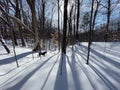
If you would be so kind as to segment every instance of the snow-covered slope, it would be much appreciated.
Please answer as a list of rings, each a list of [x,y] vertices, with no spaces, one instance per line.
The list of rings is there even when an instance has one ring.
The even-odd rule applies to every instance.
[[[75,45],[74,44],[74,48],[73,52],[71,46],[67,48],[67,55],[63,55],[63,56],[57,51],[48,51],[46,55],[44,56],[38,57],[38,54],[31,51],[31,49],[27,48],[16,47],[17,61],[18,59],[19,64],[19,68],[16,67],[15,59],[13,53],[12,48],[10,45],[11,54],[6,54],[6,53],[4,49],[0,44],[0,90],[120,90],[120,43],[94,43],[91,47],[90,60],[90,64],[86,65],[87,45],[87,43],[79,43]]]

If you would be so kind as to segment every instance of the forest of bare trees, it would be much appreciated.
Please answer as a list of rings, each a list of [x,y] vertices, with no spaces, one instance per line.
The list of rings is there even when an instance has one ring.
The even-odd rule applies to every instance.
[[[120,10],[119,12],[120,6],[120,1],[118,0],[89,0],[87,3],[86,0],[0,0],[0,41],[4,47],[7,52],[10,53],[10,51],[6,44],[4,40],[10,40],[12,41],[14,46],[27,46],[31,45],[33,51],[49,50],[54,48],[57,49],[61,50],[62,53],[66,54],[66,49],[68,45],[72,45],[78,42],[82,42],[84,41],[88,42],[88,49],[87,64],[89,64],[90,47],[93,41],[101,41],[106,42],[112,40],[109,38],[114,38],[115,40],[120,41],[120,37],[118,33],[120,33]],[[97,35],[101,35],[98,39]],[[117,17],[117,22],[116,20]],[[115,31],[116,33],[113,32]],[[19,43],[20,40],[20,45]]]

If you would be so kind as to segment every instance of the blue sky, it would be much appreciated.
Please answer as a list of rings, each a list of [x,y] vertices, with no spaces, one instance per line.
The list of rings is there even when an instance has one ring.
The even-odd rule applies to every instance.
[[[53,21],[54,21],[53,26],[54,24],[57,25],[56,21],[57,22],[57,20],[58,18],[57,18],[57,3],[56,3],[57,1],[55,0],[56,2],[54,2],[54,0],[50,0],[50,1],[48,0],[48,1],[46,0],[47,3],[49,2],[49,4],[47,4],[46,10],[48,11],[46,13],[47,16],[45,16],[51,18],[51,7],[52,7],[52,5],[50,5],[51,2],[56,3],[56,6],[54,6],[55,13],[53,14]],[[84,3],[82,7],[82,12],[90,11],[90,0],[83,0],[83,2]],[[98,24],[105,23],[106,22],[106,16],[100,13],[98,14],[97,21],[96,21]],[[118,9],[113,10],[112,14],[111,14],[111,19],[116,18],[116,17],[120,17],[120,10]],[[27,8],[28,6],[27,6],[26,2],[24,1],[24,7],[25,7],[25,10],[28,10],[28,8]],[[61,9],[63,13],[63,5],[62,5],[62,8]],[[120,4],[117,7],[120,7]],[[113,0],[113,1],[116,1],[116,0]],[[61,4],[63,4],[63,2]],[[36,0],[37,1],[37,0]],[[72,1],[72,0],[71,0]],[[70,6],[70,5],[69,5]]]

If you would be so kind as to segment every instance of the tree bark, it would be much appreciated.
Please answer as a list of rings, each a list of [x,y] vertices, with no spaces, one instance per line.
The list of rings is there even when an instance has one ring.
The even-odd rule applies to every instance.
[[[93,17],[91,16],[93,16],[93,12],[94,0],[92,0],[91,12],[90,19],[90,25],[89,36],[88,47],[87,60],[87,64],[89,64],[89,60],[90,52],[90,47],[92,40],[91,35],[92,37],[92,28],[93,30],[92,25],[92,21]]]
[[[15,13],[16,11],[15,17],[19,18],[21,21],[20,9],[19,5],[19,1],[17,0],[16,0],[16,4]],[[22,46],[26,46],[25,43],[21,29],[22,31],[22,28],[18,25],[19,32],[22,45]],[[20,2],[20,4],[21,4],[21,3]]]
[[[111,0],[108,0],[107,3],[108,4],[107,7],[107,22],[106,29],[105,38],[105,42],[109,41],[108,40],[107,37],[108,39],[108,34],[107,34],[109,30],[110,21],[111,9],[110,10],[111,4]]]
[[[72,18],[73,8],[73,4],[70,10],[70,13],[68,21],[69,28],[68,35],[68,42],[71,44],[73,44],[72,38],[73,40],[72,35]]]
[[[62,53],[66,54],[66,44],[67,46],[66,42],[66,38],[67,26],[67,12],[68,0],[64,0],[64,18],[63,31],[63,35],[62,48]]]
[[[78,33],[79,23],[80,11],[79,13],[80,6],[80,2],[81,1],[77,0],[77,15],[76,28],[76,40],[78,40],[78,36],[79,38]]]
[[[27,0],[27,2],[31,10],[32,16],[32,29],[35,34],[35,45],[33,49],[33,51],[36,51],[41,49],[39,43],[40,45],[38,34],[38,32],[36,28],[36,15],[35,4],[35,0]]]
[[[92,31],[91,34],[92,32],[91,37],[91,41],[93,41],[93,36],[94,38],[93,34],[94,35],[93,33],[95,25],[96,18],[98,13],[98,9],[100,5],[101,0],[96,0],[96,5],[97,5],[95,9],[95,11],[93,17],[92,27]],[[91,43],[92,45],[92,42]]]
[[[60,36],[60,24],[59,26],[60,22],[60,19],[59,21],[60,17],[60,10],[59,12],[60,9],[59,0],[58,1],[58,47],[60,52],[60,45],[61,47],[60,43],[61,45],[60,40],[61,37]]]
[[[10,51],[6,44],[5,43],[2,37],[2,35],[0,35],[0,41],[7,52],[8,53],[10,53]]]

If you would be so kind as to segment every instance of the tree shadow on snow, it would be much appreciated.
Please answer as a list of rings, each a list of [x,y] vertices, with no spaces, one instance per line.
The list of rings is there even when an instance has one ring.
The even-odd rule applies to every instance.
[[[8,53],[1,53],[0,55],[8,55]]]
[[[117,68],[120,68],[120,63],[119,63],[108,57],[103,55],[104,54],[102,54],[91,48],[91,53],[100,58],[101,59],[102,59],[112,65]],[[85,50],[86,48],[86,52],[88,48],[85,46],[81,44],[80,47],[84,48]]]
[[[84,77],[80,77],[82,73],[78,74],[79,71],[83,72],[87,78],[90,83],[93,90],[97,90],[98,88],[97,86],[96,88],[96,83],[91,77],[89,73],[84,66],[82,62],[81,64],[81,60],[85,59],[83,60],[86,60],[86,54],[79,50],[75,47],[73,51],[72,52],[71,59],[72,59],[71,64],[69,60],[69,65],[70,65],[73,76],[73,78],[76,82],[75,83],[75,87],[77,87],[76,90],[85,90],[81,87],[84,87],[82,85],[86,84],[83,82],[80,83],[80,82],[79,78],[83,78]],[[77,56],[82,55],[82,58],[84,59],[82,59],[81,59]],[[85,49],[84,52],[86,52]]]
[[[105,74],[109,74],[110,77],[113,78],[120,83],[120,78],[119,80],[120,73],[115,71],[111,68],[105,65],[102,61],[98,61],[96,57],[93,55],[91,55],[91,61],[93,62],[89,63],[91,64],[89,65],[94,64],[98,66],[105,72],[107,73]]]
[[[8,83],[3,86],[9,87],[5,90],[20,90],[21,88],[30,78],[31,77],[42,67],[50,60],[52,59],[50,58],[53,58],[56,54],[55,55],[50,57],[46,60],[43,62],[33,70],[30,72],[23,78],[17,83],[14,85],[10,87],[7,85],[9,85],[13,82],[15,82],[16,79],[12,80],[14,81]],[[13,77],[14,77],[14,76],[13,75]]]
[[[66,65],[67,57],[65,54],[61,54],[60,61],[57,74],[55,83],[54,88],[54,90],[61,90],[62,87],[62,90],[68,90],[68,86],[67,73]]]
[[[106,76],[104,75],[96,68],[91,64],[89,64],[90,67],[101,79],[107,86],[110,90],[119,90],[116,88],[117,87],[113,85],[113,82],[110,82]]]
[[[95,47],[97,47],[98,50],[103,52],[104,50],[104,52],[115,56],[119,58],[120,56],[120,52],[116,50],[113,49],[116,47],[115,44],[111,43],[114,44],[109,46],[105,44],[102,45],[102,46],[99,44],[94,45],[96,44],[92,45]]]
[[[53,64],[53,65],[50,69],[46,78],[41,88],[41,90],[43,90],[46,84],[51,73],[56,64],[59,59],[58,60],[59,56],[58,56],[54,63]]]
[[[13,57],[15,56],[11,57],[0,60],[0,65],[8,64],[14,62],[15,62],[15,57]],[[34,52],[30,51],[28,52],[27,52],[17,55],[17,60],[19,60],[24,57],[28,55],[33,53]]]
[[[114,71],[109,67],[105,65],[100,61],[101,60],[108,63],[112,65],[117,68],[119,68],[120,66],[120,64],[111,59],[107,57],[104,58],[103,55],[93,49],[91,49],[91,53],[94,55],[90,55],[90,61],[89,65],[92,70],[98,75],[107,86],[108,87],[112,90],[116,90],[118,89],[114,86],[116,85],[113,85],[113,81],[112,83],[108,78],[107,76],[109,76],[110,77],[114,79],[114,81],[115,79],[117,83],[120,83],[119,77],[120,75],[118,72]],[[79,50],[77,46],[76,49],[77,47],[76,51],[77,49],[76,53],[80,55],[83,59],[84,60],[86,61],[86,58],[87,54],[85,54],[85,50],[81,49],[81,47],[87,50],[87,47],[82,45],[81,44]],[[96,68],[93,64],[97,65],[99,68]],[[99,57],[101,59],[99,60],[97,60],[99,59],[95,57]],[[85,69],[83,70],[84,72],[85,74]],[[105,74],[103,73],[105,73],[108,75],[106,76]],[[87,73],[86,74],[88,77]]]
[[[72,73],[73,81],[74,79],[75,90],[83,90],[82,86],[80,85],[82,85],[79,79],[79,76],[81,79],[80,75],[81,76],[78,72],[76,65],[76,56],[74,51],[72,51],[71,59],[71,63],[69,59],[68,58],[68,63],[70,67]]]

